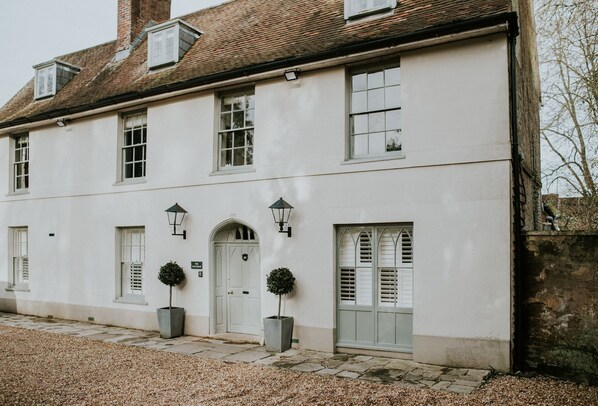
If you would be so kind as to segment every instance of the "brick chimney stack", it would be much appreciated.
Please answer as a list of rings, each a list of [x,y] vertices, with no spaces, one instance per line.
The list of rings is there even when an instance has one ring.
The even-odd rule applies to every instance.
[[[117,50],[117,59],[121,59],[128,56],[132,45],[137,37],[142,33],[148,22],[152,21],[156,23],[160,23],[170,19],[171,4],[171,0],[118,0],[118,23]]]

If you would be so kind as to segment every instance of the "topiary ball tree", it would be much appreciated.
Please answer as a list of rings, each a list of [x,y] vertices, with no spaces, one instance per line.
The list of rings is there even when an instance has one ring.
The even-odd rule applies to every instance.
[[[267,276],[267,290],[272,293],[279,297],[278,312],[277,319],[281,319],[280,313],[281,307],[281,303],[282,295],[288,294],[292,292],[295,286],[295,278],[291,272],[288,268],[278,268],[271,271]]]
[[[181,284],[185,279],[185,275],[183,270],[176,262],[170,261],[161,267],[158,275],[158,279],[164,284],[170,286],[169,309],[173,308],[171,305],[172,301],[172,287]]]

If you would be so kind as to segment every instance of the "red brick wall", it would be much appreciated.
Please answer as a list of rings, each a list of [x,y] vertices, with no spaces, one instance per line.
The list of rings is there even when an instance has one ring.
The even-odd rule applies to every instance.
[[[131,43],[143,30],[147,23],[151,20],[158,23],[170,20],[171,0],[118,0],[118,26],[117,51],[128,49]]]
[[[588,383],[598,386],[598,234],[586,232],[531,232],[526,235],[524,244],[522,269],[524,276],[523,297],[524,301],[523,314],[525,325],[523,339],[526,368],[540,372]]]

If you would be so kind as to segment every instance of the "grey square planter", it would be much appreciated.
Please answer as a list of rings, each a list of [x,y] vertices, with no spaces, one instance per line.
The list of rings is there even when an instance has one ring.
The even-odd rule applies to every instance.
[[[267,351],[278,352],[283,352],[291,348],[292,336],[294,321],[293,317],[283,317],[278,320],[276,316],[272,316],[263,319],[264,325],[264,333]]]
[[[184,327],[184,308],[174,307],[170,308],[166,307],[157,309],[157,314],[161,338],[172,338],[182,336]]]

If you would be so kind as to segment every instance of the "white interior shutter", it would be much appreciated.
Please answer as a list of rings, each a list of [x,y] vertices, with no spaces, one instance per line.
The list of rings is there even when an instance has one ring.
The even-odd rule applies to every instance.
[[[132,294],[140,294],[143,292],[142,279],[142,273],[143,265],[140,263],[132,263],[129,268],[130,270],[130,289]]]

